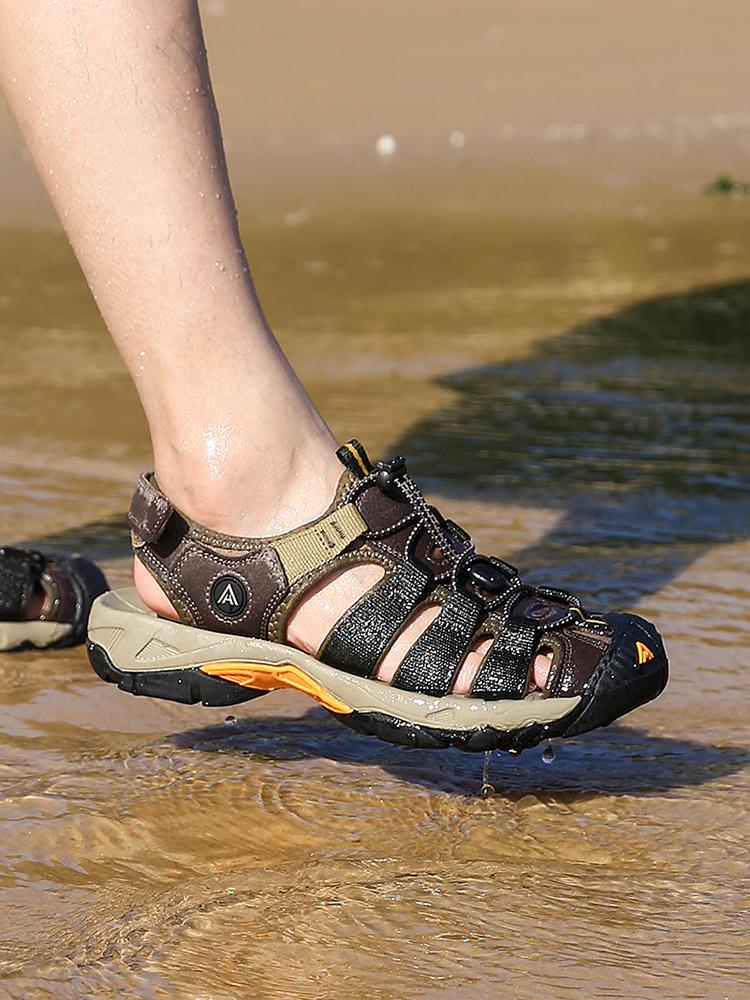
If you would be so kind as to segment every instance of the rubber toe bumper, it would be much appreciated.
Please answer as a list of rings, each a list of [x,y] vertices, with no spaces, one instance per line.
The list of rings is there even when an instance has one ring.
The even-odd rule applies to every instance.
[[[659,696],[666,686],[668,679],[668,661],[662,640],[657,630],[650,622],[636,615],[612,613],[604,616],[614,632],[611,644],[588,683],[587,697],[579,708],[575,721],[570,724],[563,735],[574,736],[606,725]]]

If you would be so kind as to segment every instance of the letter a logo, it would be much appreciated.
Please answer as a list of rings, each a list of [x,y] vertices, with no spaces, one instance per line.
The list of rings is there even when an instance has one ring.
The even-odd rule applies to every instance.
[[[249,597],[245,584],[239,578],[225,575],[215,581],[211,589],[211,604],[214,611],[223,618],[237,618],[244,612],[248,605]]]
[[[638,665],[642,665],[647,662],[654,659],[654,654],[648,646],[637,640],[636,644],[636,648],[638,660]]]
[[[231,583],[227,583],[225,589],[218,599],[218,603],[222,605],[225,604],[239,606],[239,601],[236,596]]]

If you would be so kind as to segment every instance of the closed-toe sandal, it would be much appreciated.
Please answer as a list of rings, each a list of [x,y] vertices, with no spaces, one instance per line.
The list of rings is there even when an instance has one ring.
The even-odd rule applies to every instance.
[[[181,621],[163,619],[144,605],[133,588],[104,594],[93,606],[89,631],[89,657],[98,675],[130,693],[214,706],[230,706],[276,689],[291,688],[309,695],[351,728],[401,745],[481,751],[499,748],[518,751],[552,737],[570,737],[605,725],[657,696],[666,684],[669,666],[662,641],[654,625],[634,614],[589,612],[575,596],[555,588],[528,586],[508,562],[478,553],[467,533],[428,504],[400,458],[372,465],[360,443],[351,441],[336,452],[345,469],[328,510],[314,521],[274,538],[248,538],[221,534],[197,524],[173,506],[152,475],[141,476],[128,514],[135,554],[170,599]],[[335,622],[314,656],[286,642],[286,624],[300,600],[343,569],[360,564],[382,566],[383,577]],[[405,654],[389,684],[377,679],[378,668],[398,636],[420,609],[438,605],[439,613]],[[482,640],[491,642],[465,694],[452,690],[467,655]],[[532,681],[535,656],[550,656],[549,676],[542,691]]]

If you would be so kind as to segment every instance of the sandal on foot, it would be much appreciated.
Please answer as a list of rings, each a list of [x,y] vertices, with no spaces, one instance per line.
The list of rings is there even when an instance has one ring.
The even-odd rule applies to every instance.
[[[33,550],[0,547],[0,652],[27,648],[65,648],[85,642],[88,617],[93,601],[108,589],[106,579],[94,563],[79,556],[62,557],[45,555]],[[42,602],[41,610],[37,613],[31,610],[41,596]]]
[[[427,503],[399,458],[372,467],[361,445],[351,441],[336,453],[346,467],[329,510],[315,521],[275,538],[242,538],[209,531],[177,511],[150,475],[141,476],[129,513],[135,552],[181,615],[181,622],[162,619],[143,605],[133,588],[104,595],[93,606],[89,629],[89,657],[99,676],[131,693],[214,706],[232,705],[278,688],[293,688],[308,694],[352,728],[395,743],[428,748],[458,747],[463,750],[524,749],[551,737],[568,737],[602,726],[656,697],[666,685],[668,666],[663,644],[654,626],[633,614],[589,614],[575,597],[561,590],[526,585],[510,564],[478,554],[466,532]],[[347,566],[375,563],[383,568],[384,577],[340,617],[314,657],[285,643],[285,627],[293,610],[311,589]],[[379,663],[418,609],[438,605],[441,611],[402,659],[391,684],[375,679]],[[450,693],[466,654],[479,638],[492,640],[466,696]],[[548,652],[553,658],[545,691],[530,690],[535,653]]]

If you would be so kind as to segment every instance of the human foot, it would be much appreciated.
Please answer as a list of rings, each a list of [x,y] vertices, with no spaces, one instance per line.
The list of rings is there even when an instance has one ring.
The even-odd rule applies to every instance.
[[[84,641],[89,611],[94,599],[107,589],[106,579],[95,564],[78,556],[68,557],[46,556],[36,551],[0,547],[0,650],[7,651],[33,646],[38,648],[67,647]]]
[[[227,502],[227,497],[242,497],[244,484],[203,475],[188,488],[180,486],[180,495],[185,502],[174,505],[188,514],[191,520],[218,532],[243,537],[268,538],[289,531],[323,516],[341,479],[341,464],[325,435],[321,434],[294,454],[268,459],[269,473],[261,478],[263,491],[246,486],[244,492],[252,492],[253,506],[249,508],[240,501]],[[312,655],[316,654],[339,619],[382,580],[386,570],[383,565],[365,562],[345,564],[313,586],[295,603],[286,623],[284,642]],[[437,617],[440,606],[428,603],[415,611],[386,652],[374,676],[385,684],[392,681],[404,656]],[[139,595],[148,608],[165,618],[180,621],[180,615],[155,578],[136,554],[134,561],[134,582]],[[472,643],[453,682],[451,694],[468,695],[484,658],[492,645],[492,638],[484,637]],[[544,690],[552,663],[551,652],[536,652],[529,677],[528,691]],[[275,510],[270,496],[276,490]]]
[[[477,555],[466,533],[429,506],[407,473],[402,459],[371,468],[361,447],[352,442],[337,453],[348,469],[326,514],[295,531],[270,539],[233,537],[208,530],[178,513],[149,477],[142,477],[129,514],[137,556],[165,591],[181,621],[156,617],[130,592],[109,595],[95,606],[90,625],[90,658],[99,675],[131,692],[209,704],[231,704],[279,687],[295,687],[311,695],[353,727],[393,741],[422,746],[459,746],[464,749],[525,748],[548,736],[569,736],[605,724],[657,695],[666,683],[667,662],[658,632],[641,618],[623,615],[589,616],[570,594],[525,585],[505,562]],[[343,588],[336,585],[354,565],[382,576],[334,625],[312,655],[289,644],[293,618],[304,597],[321,617],[328,606],[335,618]],[[544,692],[530,692],[532,661],[537,652],[552,654]],[[417,612],[432,609],[433,621],[426,630],[407,632]],[[297,643],[311,642],[300,626]],[[473,649],[478,659],[468,668],[468,653]]]

